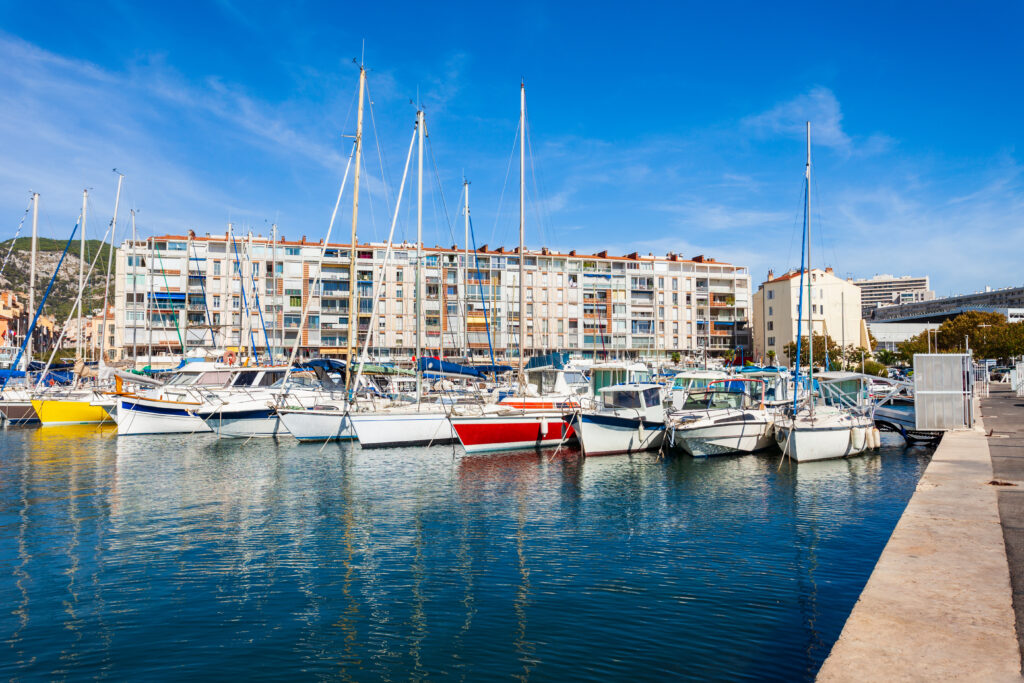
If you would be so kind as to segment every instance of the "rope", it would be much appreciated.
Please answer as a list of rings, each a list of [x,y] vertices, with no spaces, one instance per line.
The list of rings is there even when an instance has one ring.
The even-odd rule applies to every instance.
[[[245,314],[247,317],[250,313],[245,292],[244,281],[241,272],[241,268],[236,239],[232,233],[232,240],[235,257],[235,263],[238,270],[239,281],[241,293],[241,301]],[[250,348],[251,352],[255,352],[255,338],[252,330],[250,327]],[[301,329],[298,334],[301,338]]]
[[[471,216],[469,220],[470,230],[470,234],[473,242],[474,258],[474,263],[481,299],[484,309],[486,330],[489,350],[492,368],[496,365],[494,355],[493,345],[491,336],[489,320],[490,315],[487,308],[487,302],[483,290],[479,266],[479,253],[476,246],[474,225]],[[522,326],[523,311],[520,309],[520,326]],[[492,374],[496,381],[496,372]]]
[[[17,356],[11,366],[13,368],[17,368],[29,341],[33,333],[46,301],[51,291],[57,275],[63,263],[64,259],[78,229],[79,225],[77,222],[74,227],[57,266],[56,267],[41,301],[35,313],[31,324],[28,329]],[[0,386],[0,390],[4,389],[13,373],[9,373],[5,376],[3,385]],[[26,381],[28,373],[26,369]]]
[[[161,272],[163,277],[166,289],[170,294],[170,289],[160,250],[156,248],[154,242],[154,248],[160,263]],[[174,316],[176,333],[183,353],[185,348],[181,335],[178,317]],[[187,274],[186,276],[186,311],[187,309]],[[186,274],[188,269],[186,268]]]
[[[207,297],[205,287],[205,274],[200,280],[200,285],[203,298],[203,303],[206,316],[206,323],[210,326],[211,340],[211,345],[216,348],[216,340],[211,316],[207,302]],[[187,268],[186,281],[186,314],[187,316],[188,298],[187,292],[188,274],[191,268]],[[192,243],[192,249],[194,254],[196,254],[196,260],[199,261],[194,241]],[[190,258],[187,254],[187,258],[190,263]]]
[[[0,268],[0,276],[2,276],[5,270],[23,226],[24,223],[31,210],[31,199],[29,205],[26,209],[19,223],[14,236],[11,240],[11,244]]]

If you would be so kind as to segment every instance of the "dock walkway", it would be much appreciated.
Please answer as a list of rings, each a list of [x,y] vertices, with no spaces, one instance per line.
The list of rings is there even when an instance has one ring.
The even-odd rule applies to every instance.
[[[906,508],[818,678],[823,681],[906,680],[956,679],[986,681],[1020,680],[1021,659],[1014,610],[1007,552],[1017,574],[1024,571],[1024,497],[1010,497],[1022,491],[989,483],[1012,474],[1024,479],[1024,407],[1010,405],[1001,411],[1018,432],[1017,452],[1010,452],[1011,439],[993,438],[999,451],[991,455],[983,424],[974,430],[946,433]],[[985,421],[994,407],[1006,397],[997,391],[981,405]],[[1004,545],[1004,532],[1019,542],[1018,555],[1013,554],[1011,542]],[[1000,512],[1016,513],[1005,517],[1001,526]],[[1014,579],[1013,590],[1023,590]]]

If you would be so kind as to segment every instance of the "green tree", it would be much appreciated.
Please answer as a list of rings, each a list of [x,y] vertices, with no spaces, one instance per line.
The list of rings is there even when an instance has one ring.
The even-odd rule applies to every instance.
[[[814,344],[814,362],[816,367],[824,367],[827,353],[829,366],[834,369],[840,368],[843,355],[842,349],[831,337],[815,334],[813,338]],[[803,336],[801,347],[801,366],[807,363],[808,338]],[[788,358],[795,360],[796,356],[796,342],[790,342],[783,348]]]
[[[675,364],[677,364],[681,362],[681,356],[680,352],[676,351],[674,351],[671,355],[671,361]]]
[[[885,349],[880,349],[874,352],[874,359],[878,362],[886,366],[895,365],[899,358],[895,352]]]
[[[767,356],[769,365],[774,366],[776,359],[776,353],[774,349],[767,351]]]

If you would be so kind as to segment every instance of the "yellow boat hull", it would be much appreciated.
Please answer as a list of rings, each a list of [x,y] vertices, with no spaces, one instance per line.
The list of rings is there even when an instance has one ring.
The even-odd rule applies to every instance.
[[[32,404],[43,426],[52,425],[91,424],[112,421],[111,417],[103,407],[91,405],[89,400],[32,400]]]

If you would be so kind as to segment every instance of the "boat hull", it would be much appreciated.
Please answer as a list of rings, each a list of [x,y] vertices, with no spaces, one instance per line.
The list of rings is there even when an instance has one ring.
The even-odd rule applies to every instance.
[[[462,416],[451,418],[451,423],[458,438],[467,453],[474,453],[553,447],[570,441],[575,438],[574,428],[564,420],[561,413],[545,412],[507,415]]]
[[[771,422],[759,419],[753,420],[747,420],[714,424],[704,419],[696,425],[675,427],[670,430],[670,445],[681,448],[694,457],[704,457],[722,455],[747,454],[769,449],[776,445]]]
[[[283,425],[292,436],[301,441],[351,440],[357,438],[350,421],[345,411],[278,409],[278,417]]]
[[[82,400],[62,399],[32,400],[32,405],[42,426],[81,424],[92,424],[112,421],[105,407],[91,404],[92,398],[80,399]]]
[[[586,413],[578,413],[573,416],[573,425],[585,456],[589,457],[596,456],[639,452],[659,449],[664,441],[666,429],[665,424],[645,419]]]
[[[398,446],[409,446],[454,443],[459,439],[446,414],[442,412],[410,413],[393,414],[369,413],[354,413],[350,415],[352,425],[362,447],[371,448]]]
[[[192,412],[201,404],[134,397],[120,397],[117,404],[117,427],[119,436],[152,434],[193,433],[203,433],[212,431],[210,427]]]
[[[36,423],[40,421],[30,400],[24,401],[0,401],[0,415],[7,423],[15,425],[23,424]]]
[[[267,438],[277,436],[283,429],[278,415],[270,407],[231,411],[225,410],[211,414],[206,422],[220,437],[229,438]]]
[[[867,450],[867,438],[863,435],[854,434],[855,429],[863,430],[870,429],[871,425],[855,425],[807,427],[783,424],[776,426],[775,440],[783,452],[797,462],[805,462],[841,458],[859,454]]]

